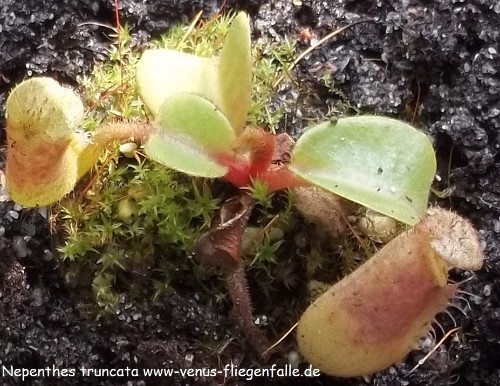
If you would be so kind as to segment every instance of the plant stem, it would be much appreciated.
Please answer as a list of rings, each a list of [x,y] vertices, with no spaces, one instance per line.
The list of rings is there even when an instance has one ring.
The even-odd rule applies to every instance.
[[[263,358],[267,359],[270,354],[266,351],[270,344],[265,336],[255,323],[253,315],[252,303],[249,294],[244,262],[240,261],[232,271],[227,271],[225,277],[229,295],[233,304],[233,314],[236,319],[238,324],[245,334],[250,343]]]
[[[94,142],[104,147],[116,140],[125,140],[131,138],[144,142],[156,131],[156,128],[152,125],[144,123],[134,123],[110,123],[97,130],[94,135]]]

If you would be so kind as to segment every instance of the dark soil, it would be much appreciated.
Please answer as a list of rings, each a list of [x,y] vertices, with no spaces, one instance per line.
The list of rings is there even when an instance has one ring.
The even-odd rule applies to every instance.
[[[403,363],[366,380],[356,379],[342,380],[333,378],[257,380],[256,384],[361,385],[368,381],[376,385],[500,385],[500,252],[500,157],[500,3],[495,0],[444,1],[406,0],[396,2],[384,1],[336,0],[332,1],[227,1],[224,10],[245,8],[251,13],[255,36],[273,40],[296,37],[308,26],[319,38],[339,27],[359,22],[310,54],[297,68],[298,76],[311,92],[298,95],[302,118],[347,103],[355,110],[399,117],[413,123],[431,136],[438,152],[440,181],[436,182],[436,189],[452,189],[449,197],[436,202],[457,211],[474,223],[484,240],[486,259],[485,268],[474,274],[456,273],[455,280],[469,279],[461,288],[477,296],[466,295],[471,307],[466,316],[450,311],[464,332],[438,350],[436,355],[413,373],[408,372],[423,355],[415,352]],[[234,327],[229,315],[221,315],[192,296],[173,294],[150,305],[131,303],[124,297],[116,313],[96,318],[94,313],[66,288],[52,255],[49,229],[45,212],[21,210],[7,201],[0,204],[0,365],[22,368],[127,368],[156,367],[195,368],[233,361],[247,367],[258,362]],[[107,29],[91,22],[114,25],[113,0],[2,0],[0,7],[0,106],[11,86],[28,75],[47,74],[67,83],[75,83],[76,76],[89,72],[95,61],[103,60],[110,41]],[[222,2],[212,1],[157,0],[150,2],[128,0],[119,2],[121,19],[133,26],[137,47],[165,30],[174,22],[187,22],[201,9],[207,18],[219,10]],[[93,377],[12,378],[0,373],[0,385],[104,385],[189,384],[193,385],[230,384],[248,384],[244,379],[190,378],[175,377],[167,380],[137,377],[105,379]],[[304,123],[293,110],[282,125],[291,132],[299,132]],[[320,80],[327,70],[335,81],[330,89]],[[215,344],[203,350],[193,343],[211,341]],[[441,320],[446,327],[452,326],[450,318]],[[213,347],[228,343],[225,349]]]

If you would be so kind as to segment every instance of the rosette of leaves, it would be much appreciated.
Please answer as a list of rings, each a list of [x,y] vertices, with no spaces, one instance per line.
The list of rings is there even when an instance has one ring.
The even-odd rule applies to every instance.
[[[222,177],[239,187],[249,186],[256,179],[262,180],[271,191],[306,184],[315,185],[409,224],[417,223],[427,207],[428,194],[436,166],[433,148],[427,136],[409,125],[393,119],[375,116],[343,118],[334,123],[326,122],[310,128],[297,142],[292,152],[290,165],[273,164],[273,153],[276,147],[276,137],[259,129],[244,127],[250,103],[251,78],[250,30],[248,18],[243,12],[236,16],[226,37],[224,47],[218,57],[206,58],[166,49],[146,51],[138,64],[137,77],[140,94],[149,110],[156,116],[160,129],[148,139],[144,148],[149,157],[170,167],[192,175],[212,178]]]
[[[218,57],[206,58],[168,49],[146,50],[137,66],[137,81],[140,94],[146,105],[157,119],[162,129],[150,137],[144,146],[149,157],[177,170],[193,175],[208,177],[223,177],[227,172],[227,167],[216,161],[217,157],[231,152],[231,146],[237,135],[243,131],[250,105],[251,77],[250,32],[248,17],[243,13],[239,13],[234,19],[225,39],[224,47]]]
[[[247,187],[259,179],[272,191],[307,184],[315,185],[406,223],[414,225],[425,212],[429,188],[436,168],[432,145],[425,135],[407,124],[388,118],[373,116],[342,118],[335,123],[327,122],[312,127],[299,139],[291,153],[291,163],[276,162],[277,137],[260,129],[245,127],[250,103],[252,62],[251,58],[249,21],[246,14],[240,12],[234,19],[227,33],[222,51],[217,57],[205,58],[172,50],[147,50],[137,65],[137,81],[141,97],[156,119],[155,125],[139,124],[112,124],[99,128],[92,138],[77,129],[83,114],[83,105],[74,93],[48,78],[31,79],[22,83],[13,90],[6,104],[8,145],[7,164],[7,183],[14,200],[26,206],[48,205],[60,199],[72,189],[77,181],[96,161],[101,149],[113,140],[133,137],[142,141],[148,157],[169,167],[191,175],[212,178],[223,177],[237,187]]]

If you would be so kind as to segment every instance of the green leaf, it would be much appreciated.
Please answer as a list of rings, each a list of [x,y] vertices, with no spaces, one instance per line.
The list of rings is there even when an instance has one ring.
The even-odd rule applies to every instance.
[[[159,122],[161,126],[158,132],[150,137],[145,146],[145,150],[150,158],[176,170],[193,175],[212,178],[220,177],[227,173],[227,168],[218,164],[215,158],[219,155],[230,153],[232,143],[235,137],[234,133],[228,121],[219,109],[209,101],[197,95],[186,93],[181,93],[170,97],[162,105],[159,112]]]
[[[251,77],[252,65],[251,50],[250,29],[248,16],[244,13],[240,12],[233,21],[225,39],[225,42],[219,60],[218,76],[219,84],[219,91],[218,100],[223,111],[237,134],[241,133],[247,120],[247,116],[251,103]]]
[[[379,212],[411,225],[416,224],[425,213],[430,186],[436,170],[436,162],[433,148],[427,136],[409,125],[397,120],[376,116],[342,118],[335,124],[329,122],[317,125],[306,132],[297,142],[293,152],[290,169],[305,180],[320,187]]]
[[[173,50],[163,49],[156,49],[154,50],[146,50],[137,64],[136,76],[140,95],[146,105],[153,115],[158,116],[162,104],[167,98],[180,92],[188,92],[202,96],[214,102],[214,88],[216,87],[217,79],[213,74],[215,67],[214,59],[198,57],[193,55]]]
[[[240,133],[243,129],[250,106],[251,80],[251,65],[250,30],[248,18],[245,13],[239,13],[235,18],[230,27],[220,57],[204,58],[181,52],[166,49],[146,50],[138,63],[136,75],[140,94],[149,110],[157,117],[162,103],[169,97],[181,92],[193,93],[206,98],[217,106],[226,116],[235,132]]]
[[[159,118],[159,123],[164,130],[172,133],[177,132],[178,134],[187,136],[200,145],[203,149],[212,153],[225,153],[230,151],[235,135],[228,121],[222,112],[213,104],[204,98],[194,94],[184,93],[180,93],[167,99],[160,109]]]

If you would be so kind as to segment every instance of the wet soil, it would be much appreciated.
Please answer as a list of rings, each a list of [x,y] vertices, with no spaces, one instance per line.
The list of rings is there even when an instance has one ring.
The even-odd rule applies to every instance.
[[[291,132],[299,132],[318,111],[328,114],[342,109],[396,116],[413,123],[429,134],[435,145],[439,163],[437,190],[448,190],[448,197],[434,201],[452,209],[473,221],[484,241],[486,259],[485,268],[474,274],[456,272],[454,280],[470,279],[462,285],[471,308],[463,301],[456,302],[468,315],[449,310],[463,332],[437,350],[437,354],[414,372],[409,371],[424,355],[414,351],[404,363],[364,380],[331,378],[258,380],[256,384],[361,385],[367,382],[377,385],[500,385],[500,247],[500,157],[500,4],[495,0],[444,1],[434,2],[424,0],[382,1],[337,0],[333,1],[226,1],[224,9],[247,9],[252,17],[254,37],[277,40],[312,34],[321,37],[337,28],[357,23],[312,52],[296,67],[297,76],[309,91],[291,95],[286,89],[277,99],[295,97],[296,108],[289,111],[281,127]],[[219,313],[194,295],[173,293],[151,304],[136,304],[123,298],[116,313],[96,318],[95,313],[65,286],[52,253],[47,213],[39,210],[24,211],[9,202],[1,202],[0,210],[0,365],[30,368],[82,368],[200,367],[232,361],[246,367],[259,362],[251,350],[244,350],[244,341],[228,315]],[[4,0],[0,6],[0,106],[11,87],[27,75],[46,74],[73,85],[77,76],[88,72],[96,61],[103,60],[111,42],[106,25],[114,25],[113,0],[82,0],[22,1]],[[211,1],[123,0],[120,9],[122,21],[131,24],[138,47],[176,22],[187,22],[201,9],[207,18],[221,8],[221,2]],[[163,384],[165,380],[149,378],[30,377],[25,379],[0,376],[1,385],[130,385]],[[171,385],[251,384],[243,379],[191,378],[174,377],[168,381]],[[217,342],[204,350],[193,351],[194,342]],[[446,315],[440,322],[448,329],[454,326]],[[331,76],[332,84],[323,82],[325,75]],[[4,127],[3,110],[0,125]]]

